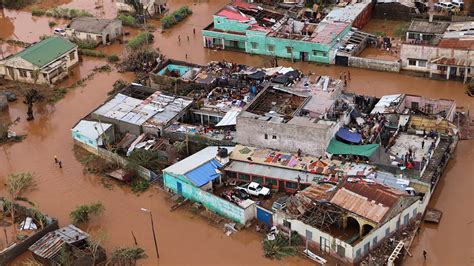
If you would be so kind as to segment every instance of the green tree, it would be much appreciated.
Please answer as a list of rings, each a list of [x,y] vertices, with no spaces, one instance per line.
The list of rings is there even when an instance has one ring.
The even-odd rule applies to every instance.
[[[125,3],[129,5],[134,9],[134,13],[136,14],[143,15],[144,11],[144,7],[140,0],[125,0]]]
[[[77,206],[75,210],[73,210],[70,214],[70,219],[71,217],[73,223],[75,224],[88,222],[90,220],[90,216],[93,215],[97,216],[101,214],[102,214],[105,209],[105,208],[101,202],[96,202],[98,203],[89,204],[85,204]]]
[[[7,190],[11,197],[12,201],[9,205],[8,208],[11,214],[13,225],[15,222],[15,204],[17,200],[21,199],[21,196],[27,191],[33,188],[35,185],[34,179],[32,174],[28,172],[21,172],[23,173],[11,174],[7,175],[6,186]],[[16,226],[12,227],[16,230]]]
[[[128,163],[125,168],[130,171],[136,172],[138,170],[138,166],[144,167],[150,170],[158,170],[162,168],[167,162],[167,158],[158,152],[157,151],[138,149],[132,152],[128,158]]]

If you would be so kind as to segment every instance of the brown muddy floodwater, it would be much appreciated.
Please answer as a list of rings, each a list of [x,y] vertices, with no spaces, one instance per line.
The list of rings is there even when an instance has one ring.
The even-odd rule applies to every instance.
[[[38,182],[38,189],[25,195],[31,200],[38,203],[42,211],[59,219],[61,226],[69,223],[68,213],[79,204],[101,201],[106,207],[105,214],[94,220],[91,226],[95,229],[100,228],[107,232],[108,238],[105,247],[110,251],[117,247],[133,246],[132,230],[137,238],[139,246],[145,248],[149,259],[138,261],[141,265],[313,265],[308,260],[296,258],[273,261],[264,258],[259,236],[250,230],[240,232],[230,237],[225,236],[221,229],[213,226],[203,219],[183,210],[169,212],[169,205],[166,201],[167,194],[153,189],[139,196],[134,195],[128,188],[116,186],[111,190],[105,188],[99,183],[100,177],[83,173],[83,167],[75,158],[72,151],[73,145],[70,130],[74,124],[104,101],[115,80],[119,79],[134,80],[132,75],[113,72],[96,74],[85,86],[72,90],[48,112],[37,113],[35,122],[25,122],[26,107],[20,102],[14,103],[4,115],[12,118],[21,117],[21,122],[13,129],[20,133],[29,134],[23,142],[0,147],[0,179],[13,172],[32,171]],[[416,239],[412,252],[414,256],[406,261],[405,265],[465,265],[473,263],[473,181],[474,141],[461,141],[458,146],[455,159],[450,162],[430,205],[443,211],[444,215],[439,226],[423,226],[421,236]],[[226,60],[249,65],[262,66],[266,60],[263,56],[253,56],[238,52],[218,51],[203,48],[200,30],[209,24],[215,12],[228,2],[224,0],[200,1],[168,0],[171,11],[185,4],[193,8],[194,14],[173,28],[163,32],[158,29],[155,33],[154,47],[158,48],[169,58],[184,60],[187,53],[190,62],[201,64],[214,60]],[[467,96],[461,83],[437,81],[397,74],[331,66],[320,66],[312,64],[279,60],[279,64],[294,67],[304,71],[339,77],[340,72],[350,70],[352,79],[347,86],[349,91],[376,96],[398,93],[419,94],[427,97],[454,99],[459,105],[473,110],[474,99]],[[30,42],[51,31],[47,24],[50,18],[36,18],[25,12],[5,10],[0,17],[0,38],[17,38],[23,41]],[[55,1],[45,0],[45,8],[58,5],[85,9],[106,18],[113,18],[116,13],[113,0],[104,0],[103,8],[96,9],[96,0]],[[87,75],[95,66],[105,64],[103,60],[85,58],[80,67],[75,69],[73,77],[61,86],[68,86],[80,77]],[[156,260],[148,215],[140,211],[140,208],[147,208],[153,211],[161,259]],[[121,53],[124,47],[116,44],[102,49],[108,53]],[[52,162],[55,154],[64,162],[64,168],[60,169]],[[422,261],[422,250],[428,251],[428,261]],[[133,37],[139,30],[128,29]],[[159,21],[148,22],[159,28]],[[5,190],[1,186],[0,195],[5,195]],[[197,31],[195,37],[192,32],[194,27]],[[39,22],[35,26],[31,26],[33,21]],[[177,42],[181,35],[181,44]]]

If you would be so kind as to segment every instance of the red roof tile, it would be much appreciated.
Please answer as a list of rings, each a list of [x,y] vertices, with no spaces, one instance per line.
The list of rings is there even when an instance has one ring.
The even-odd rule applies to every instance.
[[[228,6],[229,7],[226,7],[217,13],[216,15],[224,17],[228,18],[226,19],[241,21],[246,21],[250,20],[250,17],[242,13],[236,9]]]

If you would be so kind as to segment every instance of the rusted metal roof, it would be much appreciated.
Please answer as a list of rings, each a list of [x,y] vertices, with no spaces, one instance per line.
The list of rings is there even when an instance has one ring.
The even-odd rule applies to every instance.
[[[472,62],[470,59],[462,58],[456,58],[444,57],[441,57],[434,59],[430,62],[434,64],[445,65],[459,66],[468,67],[472,66]]]
[[[40,257],[48,259],[54,257],[61,249],[63,245],[67,243],[70,244],[78,242],[86,239],[90,236],[83,231],[73,225],[69,225],[52,232],[50,232],[37,241],[28,249]]]
[[[371,184],[358,182],[356,183],[351,183],[346,181],[336,193],[335,193],[330,202],[336,205],[360,216],[377,223],[381,222],[390,210],[399,200],[403,193],[379,184]]]
[[[452,38],[446,39],[447,38],[443,39],[439,42],[438,47],[443,48],[463,49],[464,50],[474,50],[474,40],[472,39],[462,39]]]
[[[327,184],[322,184],[312,185],[299,192],[297,192],[312,200],[313,201],[325,201],[329,199],[335,186],[336,185],[329,184],[325,183]]]

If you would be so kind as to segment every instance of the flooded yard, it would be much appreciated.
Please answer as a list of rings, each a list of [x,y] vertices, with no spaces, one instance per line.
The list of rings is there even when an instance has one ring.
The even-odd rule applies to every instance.
[[[59,219],[61,227],[70,222],[69,214],[77,205],[101,201],[105,207],[105,213],[93,221],[91,226],[107,232],[106,250],[111,251],[116,247],[134,246],[133,233],[136,237],[138,245],[146,250],[149,259],[138,261],[142,265],[312,265],[310,261],[298,257],[277,261],[264,258],[259,236],[250,230],[245,230],[229,237],[200,217],[183,210],[171,212],[166,193],[153,188],[139,196],[132,193],[129,188],[117,186],[110,190],[100,184],[100,177],[83,173],[83,166],[74,158],[71,129],[76,122],[104,102],[116,79],[131,81],[135,78],[132,73],[98,73],[82,87],[71,90],[64,98],[46,112],[37,113],[34,121],[26,122],[26,105],[17,100],[2,116],[12,118],[21,117],[21,122],[13,128],[19,133],[28,135],[21,143],[0,146],[0,180],[11,173],[26,171],[34,173],[39,187],[26,195],[29,199],[39,204],[41,211]],[[423,226],[412,250],[413,257],[406,260],[405,265],[419,265],[424,264],[422,250],[428,251],[428,259],[425,265],[463,265],[472,264],[474,259],[472,254],[474,215],[466,204],[474,202],[473,190],[473,180],[474,141],[461,141],[458,146],[455,157],[450,163],[429,206],[442,210],[444,214],[440,224],[436,226]],[[184,60],[200,64],[205,64],[213,60],[226,60],[248,65],[261,66],[266,62],[264,57],[235,52],[204,49],[200,30],[209,24],[214,13],[228,2],[224,0],[203,1],[169,0],[168,5],[172,11],[183,5],[189,5],[193,10],[194,14],[169,30],[161,32],[158,20],[150,21],[157,29],[153,46],[170,58]],[[306,73],[310,72],[337,77],[344,71],[351,71],[351,79],[348,84],[349,91],[376,96],[399,93],[417,94],[427,97],[453,99],[457,101],[457,105],[469,108],[474,112],[474,100],[465,95],[463,83],[438,81],[398,74],[332,66],[320,66],[312,64],[279,60],[279,64],[300,69]],[[4,10],[0,15],[0,38],[34,42],[43,34],[52,34],[48,22],[55,19],[43,17],[33,17],[25,11]],[[85,9],[100,17],[111,18],[116,16],[115,1],[105,0],[96,9],[98,1],[86,0],[43,1],[44,8],[59,4],[64,6]],[[75,69],[71,78],[60,85],[66,87],[88,74],[95,67],[105,64],[107,60],[84,58],[81,66]],[[147,208],[153,212],[161,258],[156,260],[149,218],[140,208]],[[124,50],[121,44],[99,48],[109,54],[119,54]],[[386,22],[381,30],[389,34],[394,25]],[[2,43],[2,51],[16,52],[16,48]],[[63,163],[63,168],[59,170],[53,159],[56,154]],[[127,29],[133,36],[139,32],[135,29]],[[55,20],[60,25],[65,25],[69,21]],[[1,185],[0,194],[7,193]],[[16,260],[20,266],[23,257]]]

